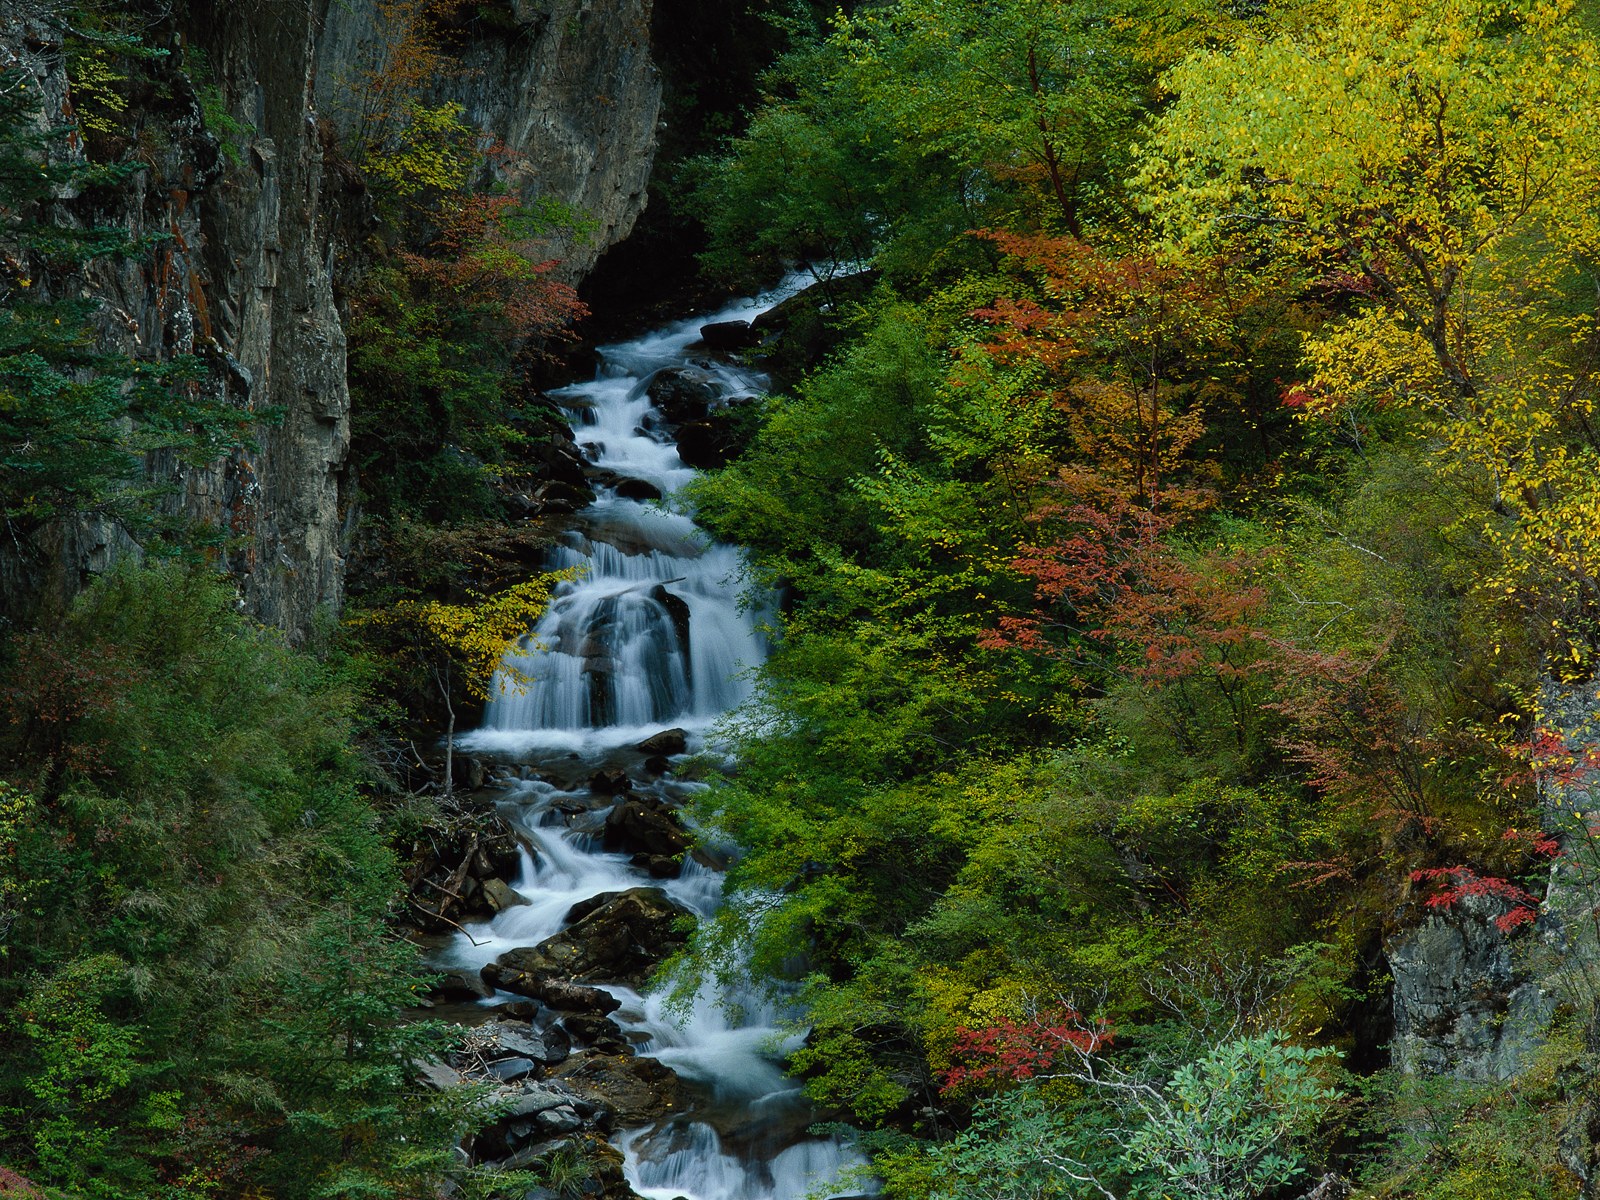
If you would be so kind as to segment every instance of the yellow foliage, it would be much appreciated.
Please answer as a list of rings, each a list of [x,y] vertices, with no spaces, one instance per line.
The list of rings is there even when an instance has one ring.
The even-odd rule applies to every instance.
[[[1196,54],[1164,79],[1177,98],[1143,151],[1141,183],[1148,208],[1166,227],[1175,247],[1212,253],[1224,242],[1292,256],[1309,265],[1329,293],[1350,298],[1354,314],[1309,337],[1304,354],[1311,379],[1299,399],[1309,417],[1356,405],[1412,412],[1446,469],[1465,473],[1488,501],[1487,531],[1504,552],[1505,569],[1489,584],[1500,589],[1520,582],[1600,601],[1600,499],[1592,482],[1599,458],[1592,373],[1593,294],[1580,301],[1583,267],[1600,247],[1600,215],[1593,202],[1593,182],[1600,169],[1600,49],[1565,0],[1380,0],[1343,9],[1323,28]]]
[[[106,134],[119,133],[128,107],[128,101],[120,89],[127,81],[127,75],[112,65],[109,50],[100,46],[90,46],[83,52],[75,56],[71,66],[71,93],[75,115],[80,126],[87,131]]]
[[[472,602],[465,604],[408,600],[355,617],[355,623],[399,631],[412,637],[426,654],[436,654],[460,669],[463,687],[476,699],[487,700],[497,671],[515,688],[525,688],[531,680],[511,663],[503,661],[508,651],[529,634],[545,610],[554,587],[576,577],[576,569],[542,574],[489,597],[474,593]]]
[[[371,177],[388,183],[399,196],[407,199],[425,191],[454,192],[464,188],[481,159],[479,145],[482,135],[462,120],[465,110],[458,102],[448,102],[432,107],[409,101],[397,130],[380,146],[371,147],[364,164]]]

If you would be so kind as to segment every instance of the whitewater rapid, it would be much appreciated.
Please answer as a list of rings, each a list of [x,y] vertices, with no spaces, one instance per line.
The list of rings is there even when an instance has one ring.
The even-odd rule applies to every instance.
[[[646,389],[657,372],[690,365],[711,379],[723,404],[758,395],[766,380],[751,370],[711,357],[698,345],[703,324],[753,318],[803,285],[796,277],[775,292],[602,349],[596,377],[551,393],[569,415],[575,439],[606,478],[641,480],[663,494],[660,502],[635,500],[604,486],[549,558],[548,568],[577,570],[578,578],[561,586],[511,671],[504,672],[482,728],[462,739],[463,747],[531,766],[534,777],[511,786],[500,806],[528,843],[514,887],[528,901],[458,935],[439,965],[473,972],[509,949],[536,944],[559,932],[572,905],[602,893],[654,885],[703,918],[721,903],[721,875],[690,857],[678,879],[655,880],[623,854],[604,851],[596,830],[577,816],[594,809],[587,786],[553,783],[614,762],[642,740],[668,727],[686,730],[691,750],[704,750],[718,720],[751,699],[751,671],[767,655],[764,608],[745,597],[742,556],[706,537],[676,498],[696,472],[683,463]],[[703,1100],[691,1110],[616,1135],[630,1186],[650,1200],[798,1200],[872,1191],[863,1158],[843,1138],[810,1134],[811,1109],[778,1064],[801,1038],[782,1009],[752,984],[718,993],[710,984],[675,1012],[664,997],[610,985],[622,1008],[613,1016],[641,1053],[657,1058],[694,1086]],[[668,776],[633,786],[677,801],[696,786]]]

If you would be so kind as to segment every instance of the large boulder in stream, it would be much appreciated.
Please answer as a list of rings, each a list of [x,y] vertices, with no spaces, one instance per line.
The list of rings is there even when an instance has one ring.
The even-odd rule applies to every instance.
[[[646,386],[646,394],[655,408],[670,422],[675,425],[703,418],[719,403],[720,395],[713,378],[708,372],[695,367],[672,367],[657,372]]]
[[[671,1069],[653,1057],[576,1056],[552,1074],[552,1078],[566,1089],[613,1113],[617,1122],[625,1127],[653,1121],[670,1114],[682,1106],[681,1081]]]
[[[677,429],[676,444],[679,456],[685,464],[699,470],[715,470],[725,466],[745,450],[754,436],[759,424],[759,417],[755,406],[747,402],[719,408],[701,419],[685,423]]]
[[[756,345],[760,336],[752,327],[751,322],[739,319],[704,324],[700,328],[700,340],[710,349],[725,352],[733,352]]]
[[[570,981],[578,984],[619,983],[638,988],[661,961],[684,946],[688,936],[682,925],[693,915],[658,888],[642,887],[614,893],[604,893],[574,906],[568,915],[569,927],[535,947],[512,949],[484,968],[483,977],[492,986],[540,999],[554,1007],[565,1007],[552,997],[551,981]],[[615,1002],[603,1011],[615,1011]]]
[[[527,1076],[533,1067],[546,1068],[560,1065],[571,1055],[572,1037],[557,1024],[541,1029],[526,1021],[500,1019],[489,1022],[471,1031],[452,1059],[454,1065],[464,1069],[477,1065],[500,1078],[506,1078],[505,1073],[491,1070],[495,1063],[519,1060],[530,1063],[530,1070],[520,1073]]]
[[[635,748],[646,755],[655,755],[670,756],[684,753],[687,748],[687,732],[681,728],[672,728],[656,733],[637,744]]]
[[[622,797],[607,816],[604,841],[607,848],[643,854],[649,857],[679,857],[690,847],[691,839],[682,826],[676,812],[663,801],[654,797],[628,795]]]

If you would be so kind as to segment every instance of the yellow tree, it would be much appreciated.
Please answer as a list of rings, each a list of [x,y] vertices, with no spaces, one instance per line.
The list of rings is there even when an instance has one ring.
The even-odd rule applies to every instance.
[[[490,596],[469,592],[469,603],[456,604],[435,600],[408,599],[357,615],[351,623],[382,634],[395,643],[427,673],[442,700],[447,716],[444,793],[453,793],[453,753],[457,716],[454,691],[458,687],[480,702],[489,699],[497,673],[512,689],[523,690],[532,680],[506,654],[513,649],[522,646],[546,608],[554,587],[575,577],[575,570],[545,573]]]
[[[1214,252],[1222,243],[1297,257],[1348,314],[1308,339],[1304,352],[1310,383],[1298,398],[1309,415],[1363,402],[1414,412],[1451,467],[1473,473],[1490,496],[1489,531],[1505,551],[1504,588],[1534,573],[1586,608],[1600,602],[1600,448],[1594,421],[1597,330],[1591,267],[1600,237],[1594,191],[1600,160],[1600,52],[1565,0],[1367,0],[1343,7],[1323,28],[1196,53],[1163,79],[1174,99],[1142,149],[1139,185],[1146,206],[1177,246]]]

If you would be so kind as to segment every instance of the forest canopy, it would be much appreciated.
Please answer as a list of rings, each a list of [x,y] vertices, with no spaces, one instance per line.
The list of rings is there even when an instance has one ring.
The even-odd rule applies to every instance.
[[[958,1196],[1282,1196],[1316,1164],[1339,1164],[1384,1195],[1575,1195],[1547,1132],[1580,1092],[1554,1087],[1511,1107],[1461,1086],[1434,1099],[1471,1133],[1445,1153],[1383,1141],[1412,1100],[1386,1061],[1384,947],[1422,913],[1485,909],[1502,937],[1539,918],[1550,854],[1587,882],[1587,826],[1547,800],[1592,761],[1581,722],[1595,649],[1594,510],[1596,49],[1589,11],[1569,4],[1446,2],[1226,6],[905,3],[857,7],[774,67],[747,133],[697,167],[710,270],[749,269],[749,248],[828,271],[875,268],[876,288],[837,317],[833,353],[770,400],[750,450],[694,489],[701,521],[750,548],[757,576],[791,595],[735,775],[706,794],[700,816],[746,850],[729,874],[736,898],[701,950],[713,962],[754,925],[759,965],[802,991],[814,1031],[794,1060],[814,1097],[873,1129],[892,1192]],[[1259,1065],[1282,1162],[1256,1157],[1242,1110],[1196,1117],[1187,1166],[1157,1150],[1174,1097],[1230,1055],[1292,1055]],[[1587,1015],[1595,997],[1576,984],[1567,1001]],[[1108,1068],[1080,1040],[1099,1029]]]

